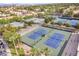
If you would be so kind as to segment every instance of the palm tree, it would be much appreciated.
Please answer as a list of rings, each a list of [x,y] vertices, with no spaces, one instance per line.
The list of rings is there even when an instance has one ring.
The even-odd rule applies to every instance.
[[[24,27],[22,28],[26,28],[27,24],[25,23],[24,22]]]
[[[17,55],[19,55],[16,47],[15,40],[17,40],[13,37],[10,37],[9,40],[11,42],[13,42],[14,47]]]
[[[31,51],[31,55],[34,56],[41,56],[43,51],[44,50],[37,49],[33,47],[32,47]]]
[[[46,48],[45,47],[44,52],[46,56],[49,55],[49,50],[50,49]]]
[[[52,19],[51,24],[54,24],[54,20],[53,21]]]
[[[22,50],[21,46],[20,43],[21,45],[20,38],[21,38],[20,34],[14,33],[15,35],[12,36],[15,37],[14,40],[15,38],[14,42],[15,40],[15,45],[19,44],[18,45],[18,48],[20,48],[20,52]],[[17,55],[19,55],[17,52],[17,50],[16,51]],[[17,48],[15,46],[16,50]],[[17,44],[17,42],[18,42],[18,43]]]
[[[79,13],[75,14],[73,14],[73,17],[79,19]]]
[[[48,48],[41,49],[37,49],[33,47],[32,46],[31,53],[30,55],[35,56],[46,55],[46,56],[49,55],[49,51],[50,52]]]
[[[45,38],[45,35],[44,33],[41,37],[41,41],[44,36]]]
[[[18,45],[21,51],[21,48],[20,43],[21,45],[20,38],[21,38],[20,34],[16,34],[16,40],[18,41]]]
[[[36,49],[33,47],[32,46],[31,53],[30,55],[35,56],[37,53],[37,49]]]
[[[77,23],[76,28],[79,29],[79,24],[78,25]]]
[[[15,32],[8,31],[6,30],[3,34],[3,38],[8,42],[12,42],[15,49],[17,55],[19,55],[16,47],[16,44],[17,40],[19,45],[19,43],[20,35]],[[20,48],[20,45],[19,46]]]
[[[67,23],[68,24],[64,24],[66,25],[64,26],[71,27],[71,25]]]
[[[51,23],[53,18],[51,17],[45,17],[45,20],[44,21],[46,24]]]
[[[63,13],[64,16],[71,16],[72,18],[73,14],[73,9],[67,9],[69,10],[65,10]]]
[[[31,21],[27,23],[29,26],[32,26],[33,22]]]

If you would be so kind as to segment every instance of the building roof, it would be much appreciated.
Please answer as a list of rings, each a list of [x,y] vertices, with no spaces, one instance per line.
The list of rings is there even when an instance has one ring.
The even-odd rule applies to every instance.
[[[24,25],[24,23],[18,22],[14,22],[10,23],[12,26],[17,27],[23,27]]]
[[[33,21],[35,23],[43,23],[44,21],[44,19],[42,18],[30,18],[32,19],[27,19],[24,21],[28,22]]]
[[[42,18],[36,18],[38,19],[34,20],[34,23],[43,23],[44,21],[44,19]]]

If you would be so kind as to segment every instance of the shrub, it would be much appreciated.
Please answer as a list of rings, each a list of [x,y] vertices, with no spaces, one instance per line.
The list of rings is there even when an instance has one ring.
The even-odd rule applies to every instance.
[[[24,52],[23,48],[18,48],[19,57],[20,56],[24,56],[25,55]]]

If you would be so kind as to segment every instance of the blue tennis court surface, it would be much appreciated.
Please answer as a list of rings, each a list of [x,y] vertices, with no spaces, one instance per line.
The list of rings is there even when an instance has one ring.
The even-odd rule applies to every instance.
[[[55,33],[44,43],[47,45],[51,47],[56,49],[59,45],[62,40],[64,39],[64,35],[59,33]]]
[[[57,21],[58,19],[58,23],[62,23],[62,24],[66,23],[67,19],[62,19],[58,18]]]
[[[55,18],[57,19],[53,21],[56,23],[66,24],[70,24],[72,26],[77,26],[78,23],[79,25],[79,20],[71,19],[73,20],[67,19],[66,19],[58,17],[59,18]]]
[[[55,33],[52,35],[53,36],[49,38],[54,39],[55,39],[63,41],[62,40],[64,39],[64,35],[59,33]]]
[[[39,29],[28,36],[29,38],[35,40],[42,36],[43,35],[48,33],[48,31],[42,28],[43,29]]]
[[[76,26],[78,22],[77,20],[71,20],[70,23],[72,26]]]

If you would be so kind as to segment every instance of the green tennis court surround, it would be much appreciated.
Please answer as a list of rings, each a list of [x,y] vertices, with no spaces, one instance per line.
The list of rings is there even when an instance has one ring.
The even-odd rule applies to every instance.
[[[47,48],[51,51],[50,52],[49,51],[50,55],[54,55],[54,56],[58,55],[60,51],[64,45],[67,40],[69,39],[71,32],[62,31],[62,30],[53,29],[45,27],[42,27],[38,28],[31,32],[27,34],[23,35],[21,41],[24,42],[24,43],[29,45],[37,49],[41,50]],[[44,34],[44,35],[43,36],[43,34]],[[32,36],[34,37],[31,37]]]

